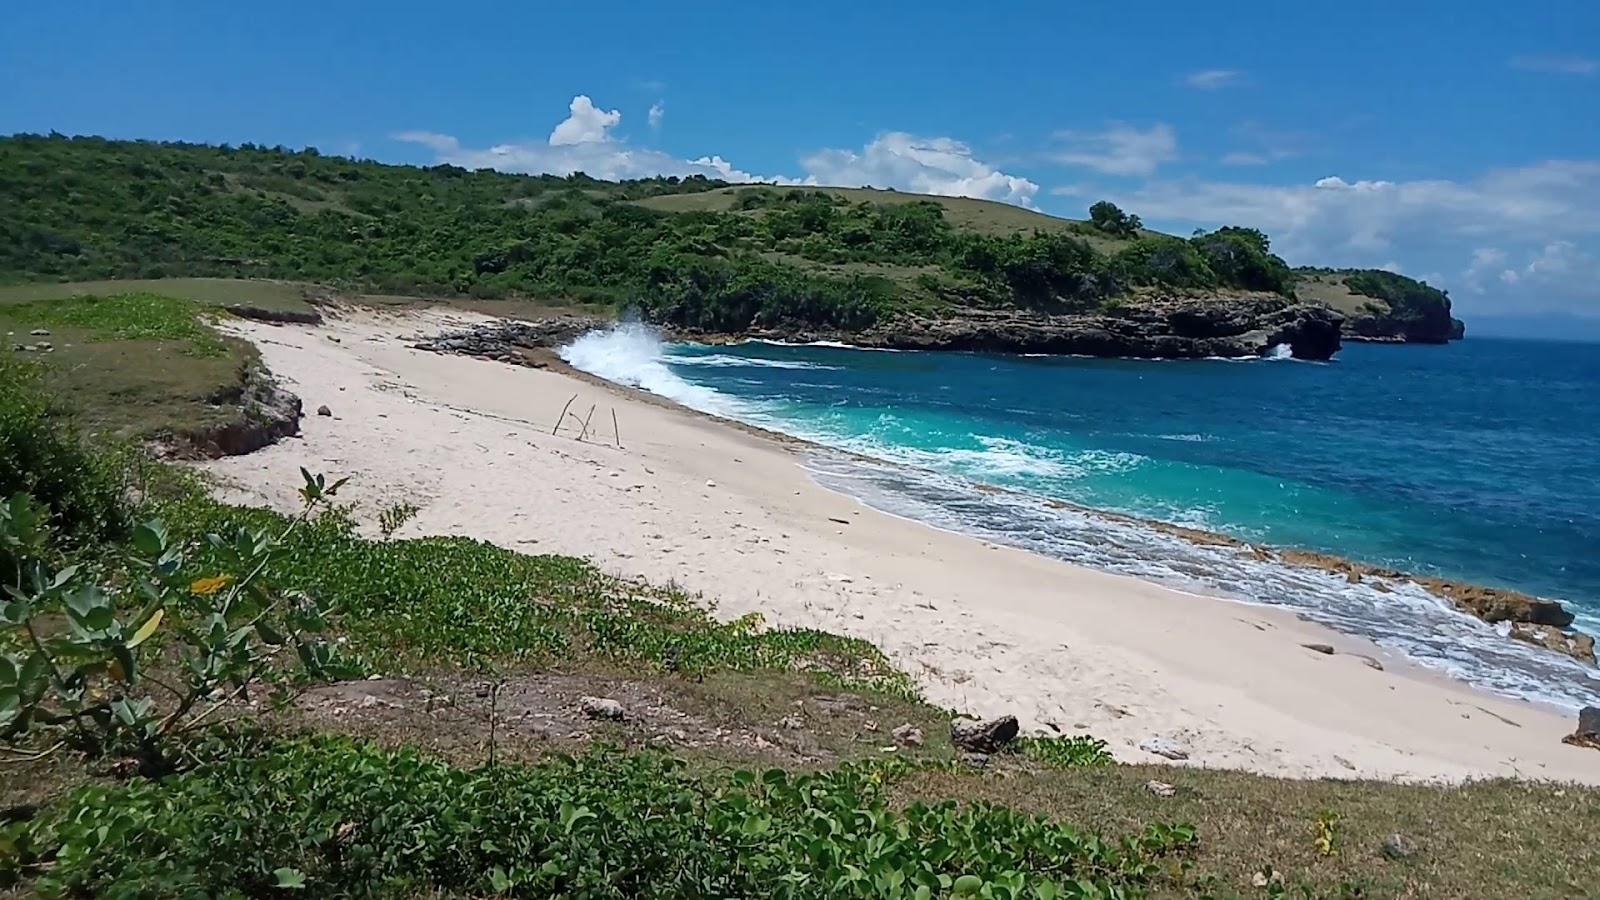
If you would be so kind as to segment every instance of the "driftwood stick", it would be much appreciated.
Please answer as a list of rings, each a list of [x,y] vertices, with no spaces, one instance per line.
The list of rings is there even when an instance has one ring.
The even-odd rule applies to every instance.
[[[591,408],[588,414],[585,418],[582,431],[579,437],[580,442],[587,434],[589,429],[590,421],[597,405],[591,405]]]
[[[576,399],[578,395],[574,394],[566,403],[563,408],[555,426],[552,430],[551,435],[554,436],[559,429],[562,422],[565,418],[567,414],[567,410]]]
[[[614,436],[617,448],[620,450],[622,447],[620,440],[620,432],[614,406],[611,409],[611,415],[613,419],[614,431]]]

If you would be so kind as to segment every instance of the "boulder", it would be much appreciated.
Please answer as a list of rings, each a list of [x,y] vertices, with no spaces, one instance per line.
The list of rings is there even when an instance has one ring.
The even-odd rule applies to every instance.
[[[1400,833],[1391,833],[1383,839],[1380,849],[1383,855],[1388,858],[1397,860],[1412,857],[1417,851],[1416,845],[1409,839]]]
[[[1441,579],[1419,578],[1415,581],[1429,591],[1448,600],[1457,607],[1491,624],[1505,621],[1526,623],[1564,628],[1573,622],[1575,616],[1558,601],[1535,597],[1517,591],[1452,582]]]
[[[907,722],[895,728],[892,732],[892,736],[897,745],[909,747],[919,747],[924,745],[924,736],[922,730]]]
[[[581,712],[586,716],[592,719],[603,719],[615,721],[621,721],[625,715],[623,707],[620,702],[613,699],[588,696],[580,697],[579,705]]]
[[[331,409],[326,405],[321,405],[317,408],[316,412],[318,416],[327,417],[331,417],[332,415]]]
[[[1580,711],[1576,730],[1570,735],[1563,738],[1563,742],[1576,746],[1600,750],[1600,707],[1585,707]]]
[[[1512,623],[1510,635],[1513,639],[1536,645],[1592,665],[1596,663],[1595,640],[1592,636],[1579,632],[1568,632],[1554,626],[1521,622]]]
[[[999,751],[1016,738],[1019,732],[1019,723],[1015,716],[1009,715],[992,720],[969,724],[951,723],[951,741],[958,750],[981,754],[991,754]]]

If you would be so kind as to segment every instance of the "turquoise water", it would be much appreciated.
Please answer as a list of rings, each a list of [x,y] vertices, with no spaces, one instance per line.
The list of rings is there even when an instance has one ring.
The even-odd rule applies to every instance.
[[[1307,617],[1364,636],[1494,690],[1570,705],[1600,701],[1600,683],[1592,672],[1524,650],[1414,589],[1387,594],[1334,577],[1265,565],[1234,551],[1196,548],[1144,528],[1050,506],[1053,499],[1223,532],[1254,542],[1311,548],[1400,569],[1516,588],[1566,601],[1591,628],[1600,623],[1600,346],[1473,339],[1444,347],[1351,345],[1326,364],[1279,360],[1143,361],[879,351],[753,343],[730,346],[662,345],[636,328],[587,338],[566,352],[579,367],[665,394],[689,405],[867,455],[881,463],[821,452],[809,462],[819,481],[892,513],[1199,592],[1293,608]],[[1011,488],[1012,496],[975,490],[977,482]]]

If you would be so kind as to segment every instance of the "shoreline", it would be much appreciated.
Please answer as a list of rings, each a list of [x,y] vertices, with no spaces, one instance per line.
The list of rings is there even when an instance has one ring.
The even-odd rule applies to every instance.
[[[1541,597],[1513,588],[1488,585],[1458,579],[1403,571],[1325,551],[1297,546],[1254,543],[1228,534],[1052,498],[1037,498],[1050,508],[1070,511],[1099,520],[1147,528],[1201,547],[1222,547],[1251,555],[1255,560],[1338,575],[1355,584],[1370,578],[1381,591],[1391,582],[1413,584],[1457,610],[1490,624],[1512,622],[1536,632],[1526,638],[1514,638],[1594,666],[1594,638],[1571,627],[1572,616],[1564,601]],[[607,379],[568,364],[553,346],[519,348],[517,355],[523,365],[555,372],[642,401],[707,419],[797,449],[898,467],[902,464],[823,444],[761,426],[699,410],[641,388]],[[1552,628],[1580,635],[1577,645],[1562,650],[1534,638],[1555,639],[1535,630]],[[1010,488],[968,479],[977,491],[999,495],[1030,496]],[[847,346],[853,349],[873,351],[885,348]],[[1250,603],[1257,602],[1230,597],[1212,597]],[[462,356],[481,358],[475,354],[458,352]]]
[[[1300,620],[1289,610],[1212,600],[893,517],[821,486],[798,464],[796,449],[812,445],[697,413],[602,380],[433,353],[411,348],[416,333],[488,320],[464,315],[340,313],[321,328],[230,323],[229,329],[257,342],[271,370],[312,407],[326,402],[334,415],[306,419],[303,436],[250,455],[202,464],[224,483],[227,500],[290,505],[299,465],[353,478],[348,490],[365,520],[389,502],[414,502],[422,511],[400,535],[453,534],[485,539],[524,552],[553,552],[588,557],[607,570],[699,591],[725,617],[758,611],[771,626],[818,628],[871,640],[916,681],[930,702],[980,715],[1017,714],[1031,731],[1101,736],[1124,762],[1155,761],[1139,745],[1156,736],[1185,746],[1192,764],[1299,777],[1367,777],[1449,781],[1503,775],[1600,782],[1590,752],[1560,744],[1571,720],[1537,706],[1482,692],[1398,658],[1369,642]],[[598,442],[550,434],[551,424],[575,393],[582,408],[614,406],[620,421],[620,449],[606,420]],[[1362,661],[1368,654],[1382,660],[1382,672]],[[1303,646],[1329,643],[1332,656]]]

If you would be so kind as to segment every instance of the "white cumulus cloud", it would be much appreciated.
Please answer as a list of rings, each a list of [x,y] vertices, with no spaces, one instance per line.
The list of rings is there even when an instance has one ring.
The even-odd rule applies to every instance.
[[[1096,191],[1153,225],[1182,233],[1192,226],[1246,225],[1265,229],[1274,239],[1274,248],[1293,263],[1376,266],[1395,260],[1416,271],[1452,271],[1460,274],[1444,287],[1463,287],[1500,306],[1531,303],[1600,315],[1600,271],[1594,262],[1600,229],[1600,160],[1549,160],[1525,166],[1497,169],[1467,180],[1434,179],[1403,181],[1347,178],[1331,174],[1308,184],[1265,184],[1197,179],[1160,179],[1131,190]]]
[[[656,101],[649,109],[647,115],[647,119],[649,126],[653,129],[658,129],[661,125],[664,118],[664,105],[662,101]]]
[[[578,144],[604,142],[610,140],[609,130],[621,122],[622,116],[619,110],[606,111],[596,108],[588,95],[579,95],[574,97],[569,106],[570,116],[556,125],[548,138],[549,146],[566,146]]]
[[[869,185],[937,195],[974,197],[1030,206],[1040,186],[1029,179],[1006,173],[977,158],[967,144],[948,137],[919,137],[902,132],[885,132],[859,150],[825,149],[807,156],[802,161],[807,183],[841,186]]]
[[[1123,123],[1114,123],[1099,132],[1060,131],[1054,136],[1065,145],[1049,155],[1058,163],[1085,167],[1110,175],[1151,175],[1162,164],[1177,158],[1178,145],[1174,130],[1168,125],[1159,123],[1145,129]]]
[[[622,121],[622,112],[597,108],[587,95],[576,95],[569,105],[569,116],[556,125],[545,142],[502,143],[485,148],[464,147],[456,137],[431,131],[405,131],[392,135],[395,139],[428,147],[435,153],[438,161],[473,169],[486,168],[518,173],[568,175],[578,172],[609,180],[652,177],[657,175],[686,177],[696,175],[736,182],[769,180],[739,169],[715,154],[685,160],[655,149],[632,146],[612,134]]]
[[[623,113],[598,107],[585,95],[577,95],[569,105],[569,117],[558,123],[544,142],[508,142],[484,148],[467,147],[451,135],[425,130],[402,131],[391,137],[431,149],[439,163],[520,173],[566,175],[578,172],[609,180],[665,176],[703,176],[727,181],[842,186],[871,186],[939,195],[975,197],[1031,206],[1040,186],[1029,179],[1004,172],[977,157],[967,144],[949,137],[920,137],[902,132],[884,132],[859,149],[820,149],[801,158],[802,176],[756,174],[741,169],[717,153],[682,159],[657,149],[633,146],[616,134]],[[647,122],[658,127],[665,110],[659,100],[646,115]]]

